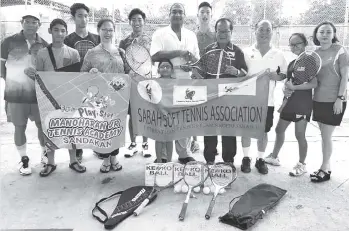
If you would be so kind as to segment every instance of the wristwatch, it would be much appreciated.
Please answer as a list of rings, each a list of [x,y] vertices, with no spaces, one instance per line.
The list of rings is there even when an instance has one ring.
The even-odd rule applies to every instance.
[[[344,100],[345,100],[345,97],[342,95],[336,97],[339,99]]]

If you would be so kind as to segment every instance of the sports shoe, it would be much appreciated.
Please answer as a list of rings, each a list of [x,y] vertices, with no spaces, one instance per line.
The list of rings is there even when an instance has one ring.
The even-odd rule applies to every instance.
[[[42,152],[41,159],[41,163],[45,166],[48,162],[47,151],[46,150]]]
[[[200,150],[200,148],[198,142],[193,140],[191,143],[191,152],[194,153]]]
[[[28,156],[23,156],[21,159],[19,171],[21,175],[25,176],[26,175],[30,175],[32,173],[31,169],[29,165],[29,160]]]
[[[292,176],[300,176],[306,173],[307,172],[306,168],[306,164],[303,164],[298,162],[292,170],[292,171],[289,172],[289,175]]]
[[[147,158],[151,157],[151,155],[148,151],[148,142],[143,142],[142,147],[142,151],[143,157]]]
[[[135,142],[132,142],[128,148],[127,153],[126,153],[123,155],[127,158],[133,157],[133,155],[135,155],[138,151],[136,147],[137,146]]]
[[[257,169],[259,173],[263,174],[267,174],[268,172],[268,168],[266,164],[265,163],[264,159],[260,158],[256,160],[255,166]]]
[[[265,163],[275,166],[280,166],[280,162],[278,157],[276,157],[276,158],[271,155],[273,154],[268,155],[265,159],[264,158]]]
[[[247,157],[244,157],[242,160],[241,171],[245,173],[250,173],[251,171],[251,166],[250,168],[251,162],[251,158]]]

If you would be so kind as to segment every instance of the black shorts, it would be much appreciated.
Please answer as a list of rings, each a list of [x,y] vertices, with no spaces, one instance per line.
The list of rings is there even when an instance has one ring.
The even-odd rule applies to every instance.
[[[332,102],[319,102],[313,101],[313,121],[316,121],[327,125],[338,126],[341,124],[342,120],[346,107],[346,102],[343,103],[343,108],[342,113],[338,114],[334,114],[333,109],[334,103]]]
[[[282,113],[284,112],[280,113],[280,119],[291,122],[298,122],[304,119],[309,122],[310,120],[311,114],[307,115],[299,115],[295,113]]]
[[[274,107],[272,107],[268,106],[267,115],[266,123],[265,128],[265,133],[268,133],[271,129],[273,126],[274,111]]]

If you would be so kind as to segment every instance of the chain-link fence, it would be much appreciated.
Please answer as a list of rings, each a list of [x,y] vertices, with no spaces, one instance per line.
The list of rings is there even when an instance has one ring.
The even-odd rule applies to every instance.
[[[286,48],[288,43],[288,39],[291,34],[295,32],[300,32],[305,33],[309,39],[316,24],[328,19],[337,26],[337,36],[342,44],[347,47],[349,46],[348,23],[348,16],[349,0],[240,0],[210,0],[213,7],[214,21],[221,17],[226,17],[231,18],[234,22],[235,27],[234,31],[233,42],[243,47],[250,45],[254,43],[254,25],[262,19],[267,19],[271,21],[275,27],[273,42],[276,47]],[[75,2],[71,0],[1,0],[1,39],[6,36],[18,32],[21,28],[19,21],[20,12],[24,12],[26,8],[33,8],[37,9],[41,16],[42,25],[39,32],[43,37],[49,41],[51,40],[47,30],[50,21],[54,18],[61,18],[68,22],[68,31],[71,32],[75,30],[69,11],[70,5]],[[145,11],[147,15],[147,23],[145,27],[145,31],[150,37],[157,28],[168,25],[168,15],[169,9],[172,3],[167,1],[160,5],[155,3],[151,0],[148,0],[141,3],[125,5],[119,8],[113,5],[113,1],[101,1],[101,7],[91,6],[89,18],[89,28],[92,32],[96,32],[96,23],[102,18],[108,17],[113,19],[117,25],[117,31],[116,36],[118,41],[130,34],[132,29],[128,24],[127,15],[132,8],[138,7]],[[196,9],[185,9],[192,14],[187,14],[185,26],[193,31],[197,29]],[[185,6],[193,6],[187,3],[195,0],[184,2]],[[201,1],[196,1],[196,7]]]

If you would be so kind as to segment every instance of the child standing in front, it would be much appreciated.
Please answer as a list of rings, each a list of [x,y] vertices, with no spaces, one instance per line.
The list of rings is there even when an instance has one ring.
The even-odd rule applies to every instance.
[[[154,163],[165,163],[170,162],[172,161],[173,145],[173,141],[164,141],[166,142],[160,141],[155,141],[155,149],[157,158]],[[170,60],[164,60],[160,61],[158,67],[158,72],[160,76],[160,78],[164,78],[168,79],[173,78],[172,75],[173,69],[173,65]]]

